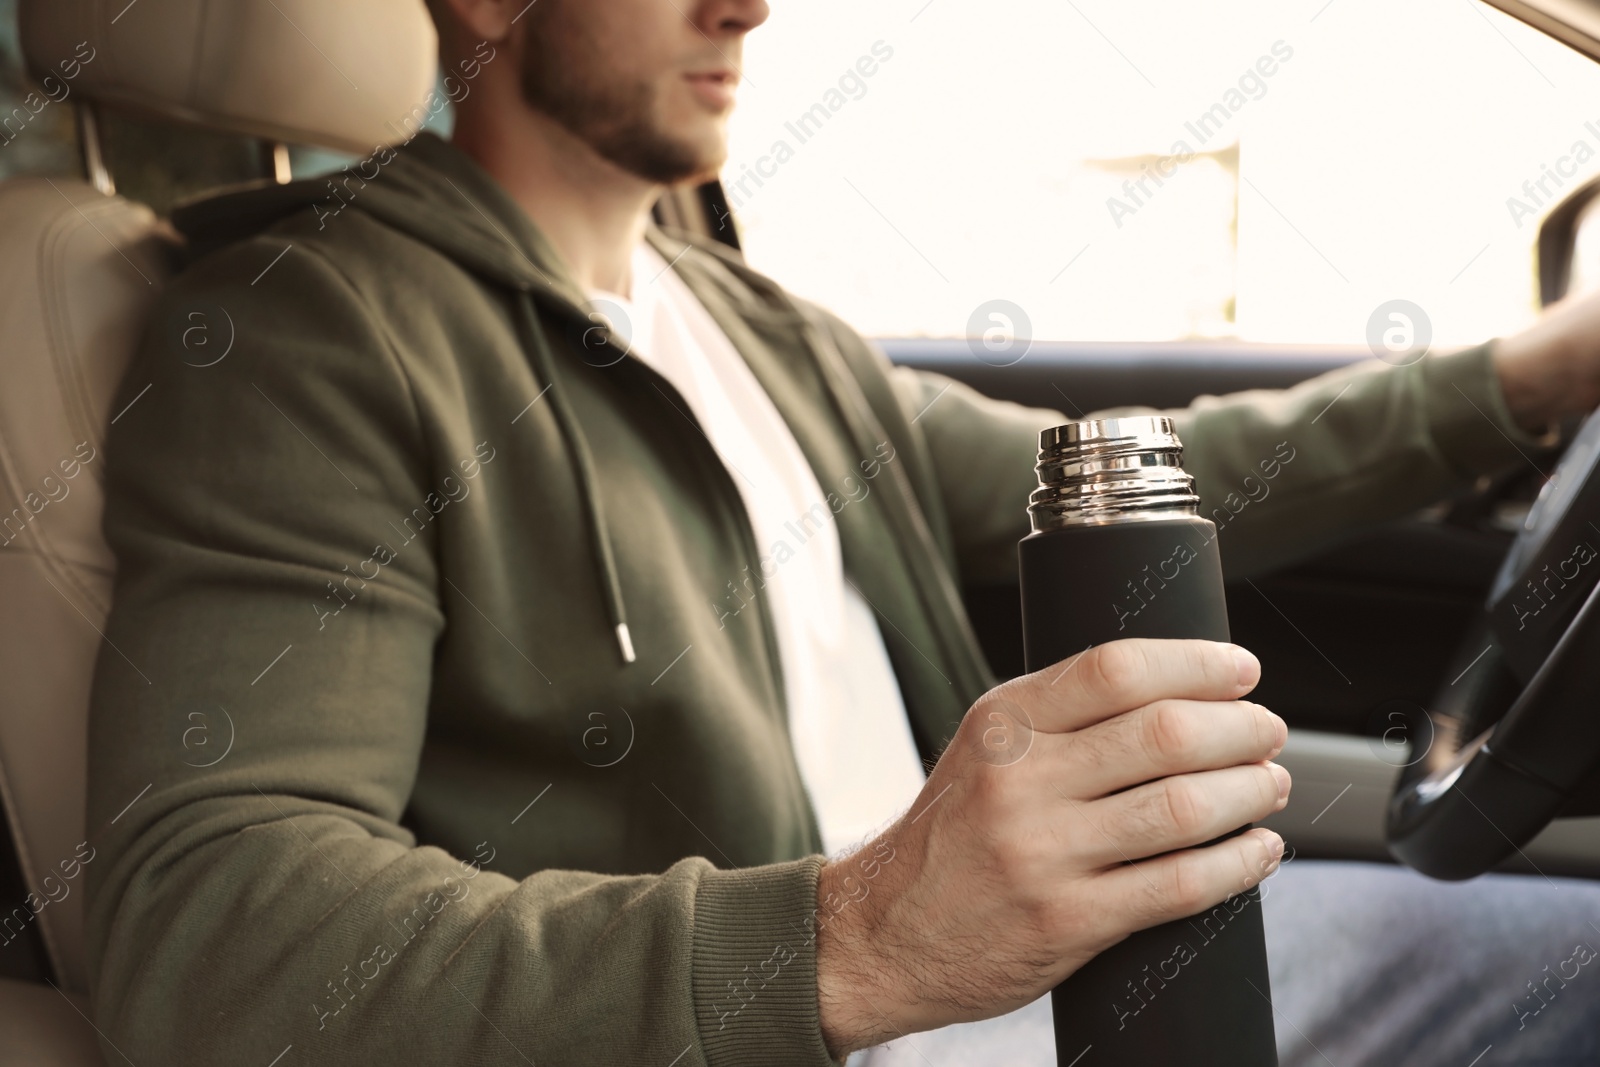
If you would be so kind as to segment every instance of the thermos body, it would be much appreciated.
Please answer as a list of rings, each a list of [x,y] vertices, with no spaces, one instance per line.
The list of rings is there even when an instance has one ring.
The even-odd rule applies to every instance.
[[[1139,417],[1060,426],[1041,435],[1040,488],[1029,503],[1035,531],[1019,543],[1026,667],[1031,673],[1102,643],[1128,637],[1230,639],[1215,525],[1198,515],[1191,479],[1177,463],[1182,449],[1167,418]],[[1200,915],[1140,931],[1094,958],[1053,992],[1052,1002],[1059,1067],[1276,1067],[1277,1059],[1259,892],[1253,888]]]
[[[1208,519],[1185,516],[1144,522],[1070,526],[1032,534],[1019,543],[1026,666],[1031,672],[1103,642],[1131,637],[1230,640],[1215,525]]]

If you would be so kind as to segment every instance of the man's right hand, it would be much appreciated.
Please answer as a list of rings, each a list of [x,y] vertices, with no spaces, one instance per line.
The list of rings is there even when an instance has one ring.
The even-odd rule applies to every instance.
[[[1257,884],[1277,868],[1284,846],[1278,835],[1260,828],[1204,848],[1195,848],[1284,807],[1290,788],[1288,772],[1269,762],[1288,738],[1284,721],[1259,705],[1239,700],[1259,679],[1259,661],[1238,646],[1200,641],[1125,640],[1109,643],[993,689],[972,706],[911,810],[861,850],[824,866],[819,887],[817,978],[823,1037],[836,1056],[908,1033],[999,1015],[1033,1001],[1102,951],[1138,930],[1197,913]]]

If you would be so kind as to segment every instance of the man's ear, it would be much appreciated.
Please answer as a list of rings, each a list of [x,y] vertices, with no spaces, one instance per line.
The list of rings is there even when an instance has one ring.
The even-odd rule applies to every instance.
[[[442,38],[453,36],[473,41],[503,42],[510,35],[516,23],[532,4],[527,0],[427,0]]]

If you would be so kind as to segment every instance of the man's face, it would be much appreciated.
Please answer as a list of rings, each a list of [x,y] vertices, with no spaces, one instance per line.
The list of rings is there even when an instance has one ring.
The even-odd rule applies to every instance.
[[[726,158],[726,126],[740,72],[743,35],[765,20],[769,11],[765,0],[538,0],[528,10],[522,86],[526,100],[618,166],[650,181],[670,183],[713,176]]]

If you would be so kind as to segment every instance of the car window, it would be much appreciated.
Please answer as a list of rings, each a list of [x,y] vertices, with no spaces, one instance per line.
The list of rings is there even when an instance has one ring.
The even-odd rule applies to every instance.
[[[1518,328],[1537,311],[1533,250],[1539,218],[1560,196],[1600,170],[1600,73],[1595,64],[1494,9],[1469,0],[1308,0],[1144,0],[1008,0],[990,5],[941,0],[865,5],[840,0],[775,5],[770,22],[748,39],[730,160],[723,174],[751,263],[877,336],[965,336],[1008,327],[1047,339],[1119,340],[1236,337],[1249,341],[1344,344],[1426,333],[1434,343],[1467,343]]]
[[[53,83],[49,91],[25,76],[18,43],[16,0],[0,0],[0,179],[25,174],[76,176],[82,172],[76,141],[76,128],[70,104],[70,84]]]

